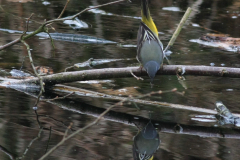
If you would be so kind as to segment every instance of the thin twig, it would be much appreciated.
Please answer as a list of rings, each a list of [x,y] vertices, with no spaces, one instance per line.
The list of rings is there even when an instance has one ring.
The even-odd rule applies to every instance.
[[[50,34],[48,33],[50,32],[46,32],[48,35],[51,41],[52,46],[55,50],[55,48],[54,42]]]
[[[74,19],[75,18],[84,12],[88,11],[89,10],[105,6],[118,3],[120,2],[127,1],[125,0],[118,0],[116,1],[110,2],[105,4],[99,5],[92,7],[85,8],[85,9],[78,13],[74,15],[69,17],[56,19],[52,20],[50,20],[44,23],[43,26],[44,26],[51,23],[59,21],[70,20]]]
[[[66,141],[78,134],[78,133],[91,127],[100,121],[100,119],[114,107],[120,105],[128,99],[129,98],[126,98],[121,101],[111,106],[107,109],[95,120],[91,123],[84,127],[74,132],[68,136],[63,136],[63,139],[56,145],[45,154],[38,160],[42,160],[46,158],[47,157],[60,146]]]
[[[65,67],[65,72],[67,72],[67,70],[75,67],[76,66],[71,66],[66,68]]]
[[[84,127],[80,129],[79,129],[68,136],[67,137],[68,128],[65,132],[65,135],[64,135],[62,140],[50,150],[38,160],[42,160],[49,156],[50,154],[60,146],[66,141],[73,137],[80,132],[82,132],[82,131],[87,129],[99,122],[103,116],[105,116],[110,110],[116,106],[122,106],[125,101],[129,101],[133,98],[130,96],[127,98],[125,98],[121,100],[121,101],[114,104],[109,107],[103,112],[102,111],[102,115],[101,113],[96,120]],[[139,98],[143,98],[147,96],[149,96],[153,94],[161,94],[166,92],[160,91],[157,92],[152,92],[148,94],[137,97]],[[168,92],[174,92],[178,89],[175,88],[169,91],[165,91]]]
[[[14,154],[10,152],[4,147],[0,145],[0,151],[1,151],[7,155],[7,157],[8,155],[11,160],[15,160],[15,158]]]
[[[23,40],[27,39],[41,32],[45,32],[45,26],[50,24],[54,22],[62,21],[67,20],[71,20],[75,18],[84,12],[88,11],[89,10],[105,6],[109,5],[114,4],[125,1],[126,0],[120,0],[112,2],[111,2],[104,4],[92,7],[87,8],[78,13],[73,16],[64,18],[55,19],[44,22],[44,24],[43,24],[36,30],[30,34],[27,35],[22,37],[22,41]],[[1,50],[12,45],[17,43],[21,41],[21,39],[19,38],[9,43],[2,46],[0,46],[0,50]]]
[[[38,136],[33,139],[29,144],[25,150],[22,156],[17,158],[18,159],[23,159],[27,153],[31,146],[34,142],[35,141],[40,138],[41,134],[41,133],[43,130],[43,129],[42,127],[39,131]]]
[[[42,78],[37,72],[33,63],[33,62],[30,49],[29,45],[23,40],[20,41],[26,46],[28,53],[29,59],[35,74],[38,78],[40,83],[41,89],[35,104],[34,106],[38,106],[37,105],[41,96],[44,91],[45,93],[44,86]]]
[[[29,21],[34,14],[33,12],[28,19],[27,17],[26,28],[24,32],[23,32],[20,38],[21,40],[22,38],[26,33],[27,31],[28,33],[28,29]]]
[[[152,96],[152,95],[159,94],[167,93],[176,92],[177,90],[177,88],[173,88],[172,90],[161,91],[161,90],[155,92],[151,92],[147,94],[145,94],[141,96],[135,97],[138,99],[139,99]]]
[[[202,108],[191,106],[182,105],[178,104],[174,104],[165,102],[154,101],[142,100],[143,97],[140,96],[137,100],[137,98],[134,98],[130,99],[130,102],[135,102],[136,104],[149,105],[154,106],[158,108],[164,108],[181,110],[190,111],[201,113],[212,114],[216,114],[218,113],[214,110],[210,109]],[[92,97],[99,98],[108,99],[118,101],[120,101],[124,99],[124,97],[116,96],[102,93],[98,92],[92,91],[87,90],[74,87],[67,86],[63,85],[56,85],[53,89],[53,91],[60,91],[66,93],[74,91],[76,94],[77,95],[92,95]],[[174,89],[167,91],[163,91],[164,93],[168,92],[172,92],[178,94],[180,94]],[[240,114],[234,114],[239,117],[240,117]],[[142,95],[144,96],[148,95],[146,94],[147,95]],[[56,105],[55,102],[54,104]],[[52,103],[51,101],[50,103]]]
[[[4,49],[17,43],[21,41],[21,39],[19,38],[16,39],[4,45],[0,46],[0,50]]]
[[[69,0],[67,0],[67,1],[61,13],[57,19],[61,18],[67,7],[69,2],[71,1]]]
[[[137,79],[138,80],[145,80],[143,78],[139,77],[136,76],[132,71],[131,69],[130,71],[131,75]]]
[[[50,126],[49,136],[48,141],[46,148],[45,153],[47,152],[50,140],[51,136],[52,127]]]
[[[68,127],[64,122],[57,119],[53,117],[48,115],[44,115],[38,114],[38,117],[44,117],[49,118],[57,122],[62,124],[63,126]],[[71,127],[71,131],[75,131],[72,129]]]
[[[43,99],[40,101],[51,101],[55,100],[64,99],[68,97],[69,96],[73,95],[75,92],[71,92],[73,93],[70,93],[62,97],[56,97],[52,99]]]
[[[181,30],[186,21],[190,14],[192,10],[189,6],[188,8],[180,22],[172,37],[164,51],[164,53],[173,45]]]
[[[70,129],[72,128],[73,123],[71,122],[69,126],[67,128],[64,135],[64,138],[66,138],[69,130]]]
[[[34,111],[36,115],[36,119],[38,123],[40,129],[41,127],[42,129],[42,126],[39,120],[39,116],[36,109]]]
[[[22,70],[24,63],[26,57],[27,57],[29,56],[24,56],[22,62],[22,66],[21,64],[20,70]]]

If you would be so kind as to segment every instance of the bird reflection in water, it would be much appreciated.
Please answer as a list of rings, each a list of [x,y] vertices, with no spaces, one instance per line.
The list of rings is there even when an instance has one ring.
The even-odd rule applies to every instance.
[[[137,134],[134,138],[133,150],[133,154],[134,160],[153,160],[153,155],[159,147],[160,143],[159,135],[157,131],[154,127],[151,121],[151,119],[144,128],[140,131]]]

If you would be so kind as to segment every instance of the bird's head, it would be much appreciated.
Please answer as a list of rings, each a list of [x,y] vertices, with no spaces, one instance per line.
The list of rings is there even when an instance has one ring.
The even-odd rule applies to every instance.
[[[148,74],[151,79],[152,82],[156,74],[160,67],[160,63],[159,65],[156,61],[151,61],[147,62],[144,66],[144,67]]]

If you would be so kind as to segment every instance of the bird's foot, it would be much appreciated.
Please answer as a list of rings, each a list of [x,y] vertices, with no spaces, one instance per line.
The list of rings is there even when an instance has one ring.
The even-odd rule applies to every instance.
[[[131,75],[137,79],[138,80],[145,80],[143,78],[139,77],[136,76],[132,71],[131,69],[130,71]]]

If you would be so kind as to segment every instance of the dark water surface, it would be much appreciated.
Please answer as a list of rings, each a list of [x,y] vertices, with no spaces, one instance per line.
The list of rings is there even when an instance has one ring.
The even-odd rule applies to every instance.
[[[122,60],[98,65],[92,68],[105,68],[135,66],[139,65],[136,59],[136,44],[137,32],[140,20],[140,0],[132,0],[132,3],[124,2],[100,8],[100,10],[89,11],[82,14],[78,18],[84,22],[86,29],[60,22],[51,25],[58,33],[80,34],[115,42],[108,44],[84,43],[55,40],[56,50],[51,45],[50,40],[36,36],[27,40],[32,50],[32,54],[35,66],[47,66],[52,67],[55,73],[62,72],[65,68],[92,58],[99,59],[124,59]],[[183,0],[179,1],[169,0],[150,0],[150,8],[152,16],[160,33],[160,38],[165,46],[166,46],[188,6],[193,7],[193,11],[171,50],[170,58],[174,64],[191,65],[209,65],[213,63],[217,66],[235,67],[240,65],[240,57],[239,53],[222,50],[218,48],[203,46],[188,40],[199,38],[202,34],[219,32],[236,38],[240,38],[240,0]],[[120,95],[131,95],[135,96],[145,94],[152,91],[177,89],[186,92],[184,96],[174,93],[159,94],[146,99],[211,109],[215,108],[214,104],[216,100],[220,100],[234,113],[240,113],[240,82],[238,78],[185,76],[186,80],[182,85],[175,76],[162,75],[156,77],[154,81],[155,85],[151,88],[147,76],[143,82],[132,78],[112,79],[106,82],[98,83],[80,83],[70,84],[73,86],[109,94]],[[107,160],[114,159],[123,160],[132,159],[132,151],[133,137],[138,131],[136,127],[129,125],[102,119],[98,124],[77,135],[56,150],[48,159],[57,160],[71,160],[75,159],[88,160],[102,159]],[[6,149],[15,156],[21,156],[31,140],[37,136],[39,129],[35,114],[32,108],[36,99],[32,96],[12,89],[0,88],[0,145]],[[160,133],[161,144],[159,149],[155,154],[155,159],[173,160],[240,160],[239,147],[240,143],[239,139],[213,138],[207,138],[191,135]],[[13,31],[25,31],[25,18],[35,13],[29,25],[29,31],[35,30],[44,19],[48,20],[57,18],[65,4],[64,0],[55,1],[25,0],[0,0],[0,4],[4,11],[0,7],[0,28],[12,30],[12,33],[0,31],[0,46],[20,37],[19,33]],[[55,104],[46,102],[39,102],[38,114],[50,115],[59,121],[45,117],[40,118],[42,125],[47,128],[52,127],[52,133],[49,145],[49,149],[57,144],[61,139],[68,125],[73,121],[73,128],[77,129],[85,126],[95,119],[93,116],[64,109]],[[148,111],[153,111],[152,120],[170,122],[188,125],[207,126],[214,126],[216,123],[204,123],[191,120],[191,115],[199,113],[181,110],[164,108],[148,105],[139,105],[142,111],[137,111],[134,105],[127,104],[112,110],[148,118]],[[24,44],[19,43],[0,52],[0,68],[7,70],[20,69],[23,59],[28,54]],[[71,96],[63,102],[78,106],[106,108],[110,105],[115,103],[115,101],[85,96]],[[44,154],[48,141],[49,131],[44,130],[39,140],[35,141],[26,155],[25,159],[38,159]],[[71,0],[63,16],[64,17],[70,16],[88,7],[109,2],[109,0]],[[26,59],[22,69],[32,71],[30,63]],[[0,151],[0,160],[6,160],[11,159],[4,153]],[[91,68],[85,67],[73,70],[83,70]],[[54,97],[53,93],[45,95]]]

